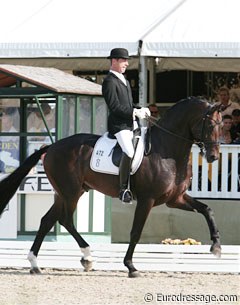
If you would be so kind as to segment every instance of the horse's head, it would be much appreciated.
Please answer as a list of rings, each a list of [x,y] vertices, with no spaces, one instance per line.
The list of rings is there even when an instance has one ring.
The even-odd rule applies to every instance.
[[[211,163],[219,158],[219,142],[220,128],[222,120],[222,116],[221,113],[222,109],[222,105],[209,105],[203,112],[201,119],[195,124],[194,129],[194,137],[196,144],[200,147],[202,155],[204,155],[209,163]]]

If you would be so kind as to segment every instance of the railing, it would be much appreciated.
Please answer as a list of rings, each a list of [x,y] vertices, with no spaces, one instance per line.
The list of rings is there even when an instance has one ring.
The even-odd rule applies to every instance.
[[[175,272],[203,272],[226,273],[234,273],[238,274],[240,271],[240,246],[234,245],[222,245],[222,253],[221,258],[216,259],[209,251],[210,245],[167,245],[147,243],[148,244],[138,244],[134,253],[134,259],[139,269],[148,271]],[[75,269],[79,270],[81,267],[79,262],[80,254],[79,248],[75,242],[50,242],[44,241],[41,247],[38,257],[39,268]],[[91,243],[91,251],[93,258],[93,264],[94,270],[127,270],[123,263],[123,259],[127,250],[128,245],[124,243],[104,243]],[[27,241],[1,241],[0,246],[0,268],[29,268],[30,266],[26,257],[33,242]],[[2,269],[1,274],[5,274],[6,270]],[[45,275],[47,271],[43,271]]]
[[[192,168],[193,176],[191,186],[188,192],[191,196],[198,198],[210,198],[233,199],[240,199],[240,170],[239,166],[240,160],[240,145],[221,145],[220,150],[220,156],[219,160],[212,163],[213,164],[208,164],[204,157],[203,159],[200,154],[200,149],[195,145],[193,145],[192,150]]]

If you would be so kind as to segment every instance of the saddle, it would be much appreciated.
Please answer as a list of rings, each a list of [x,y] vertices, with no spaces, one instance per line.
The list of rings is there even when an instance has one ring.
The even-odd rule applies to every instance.
[[[122,150],[115,137],[111,136],[107,131],[103,136],[99,138],[94,147],[90,162],[90,166],[93,171],[109,174],[119,175],[119,167],[121,159],[122,154]],[[133,142],[135,153],[132,161],[131,176],[135,173],[139,167],[142,161],[144,153],[146,131],[147,129],[146,127],[137,128],[134,132],[134,138]]]

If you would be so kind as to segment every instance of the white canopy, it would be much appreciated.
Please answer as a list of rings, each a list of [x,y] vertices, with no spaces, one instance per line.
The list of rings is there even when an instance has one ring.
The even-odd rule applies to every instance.
[[[211,66],[211,71],[239,71],[240,43],[240,37],[238,27],[240,0],[154,0],[140,1],[122,0],[118,2],[111,0],[40,0],[36,1],[28,0],[10,0],[1,2],[0,63],[22,64],[26,65],[53,66],[62,69],[97,70],[107,69],[109,64],[106,58],[113,47],[125,47],[135,59],[130,64],[131,68],[137,68],[139,51],[142,56],[151,57],[160,57],[158,70],[184,68],[206,70]],[[226,58],[232,59],[230,67]]]
[[[161,16],[153,28],[141,38],[143,41],[142,55],[146,56],[163,57],[186,57],[190,58],[194,57],[215,58],[219,57],[224,58],[233,58],[240,57],[240,37],[238,25],[240,8],[240,0],[186,0],[167,16],[161,19]]]
[[[138,42],[140,38],[151,26],[154,21],[165,16],[171,8],[176,6],[181,0],[149,0],[146,2],[140,1],[122,0],[118,2],[111,0],[91,0],[87,1],[79,0],[40,0],[36,1],[28,0],[9,0],[1,3],[1,12],[0,25],[1,29],[0,38],[0,58],[8,57],[19,57],[23,58],[34,57],[107,57],[113,47],[126,47],[131,55],[138,55]]]

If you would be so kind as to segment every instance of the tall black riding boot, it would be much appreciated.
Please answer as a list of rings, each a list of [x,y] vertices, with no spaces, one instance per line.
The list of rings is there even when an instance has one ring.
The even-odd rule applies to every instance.
[[[122,156],[119,168],[120,184],[120,190],[119,199],[123,202],[128,203],[132,203],[132,194],[129,188],[130,173],[131,167],[132,159],[129,157],[124,153],[122,153]]]

